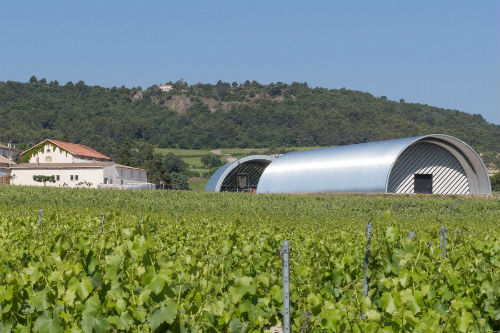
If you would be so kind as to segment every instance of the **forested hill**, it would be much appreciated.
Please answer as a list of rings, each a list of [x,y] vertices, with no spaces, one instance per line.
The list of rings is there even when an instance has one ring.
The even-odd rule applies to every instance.
[[[443,133],[455,136],[467,142],[480,152],[500,152],[500,126],[486,122],[481,116],[419,104],[392,101],[363,92],[341,89],[310,88],[304,83],[262,85],[256,82],[204,84],[189,85],[182,81],[171,83],[172,89],[168,92],[162,92],[157,85],[144,90],[140,88],[105,88],[97,86],[89,86],[82,82],[61,85],[56,81],[49,82],[32,77],[27,83],[9,81],[0,83],[0,141],[31,144],[46,138],[51,138],[86,144],[109,155],[119,144],[128,139],[133,143],[146,142],[162,147],[199,148],[293,146],[322,146],[347,144],[433,133]]]

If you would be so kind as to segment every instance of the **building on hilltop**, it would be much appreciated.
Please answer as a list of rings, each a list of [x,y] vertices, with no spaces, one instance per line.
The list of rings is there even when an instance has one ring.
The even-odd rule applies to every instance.
[[[173,89],[173,85],[167,84],[160,84],[158,88],[164,92],[168,92]]]
[[[254,191],[258,193],[309,193],[332,192],[392,193],[411,194],[415,193],[432,194],[491,194],[491,188],[487,170],[479,155],[470,146],[458,139],[444,134],[436,134],[423,136],[300,151],[288,153],[275,159],[263,156],[251,156],[224,165],[211,176],[204,191],[212,192],[229,191]]]
[[[15,185],[48,186],[81,187],[104,188],[154,188],[152,184],[147,183],[147,174],[146,170],[114,163],[109,157],[84,145],[70,143],[51,139],[47,139],[21,153],[21,164],[10,166],[10,184]]]

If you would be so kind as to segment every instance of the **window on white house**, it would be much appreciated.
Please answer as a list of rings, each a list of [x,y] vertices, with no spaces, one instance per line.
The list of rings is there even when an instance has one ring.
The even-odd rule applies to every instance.
[[[78,175],[75,175],[75,179],[77,182],[78,179]]]
[[[121,185],[123,185],[123,178],[121,181]]]
[[[59,181],[60,179],[60,175],[56,175],[56,181]]]
[[[104,179],[103,183],[106,184],[108,183],[108,178],[104,178]]]
[[[111,177],[109,180],[109,184],[113,184],[113,180]]]
[[[73,181],[74,180],[74,176],[72,175],[70,175],[70,180]]]

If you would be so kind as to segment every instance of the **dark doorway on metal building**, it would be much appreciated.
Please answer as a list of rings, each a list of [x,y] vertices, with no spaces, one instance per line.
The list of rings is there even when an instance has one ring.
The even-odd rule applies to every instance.
[[[256,189],[260,178],[266,167],[269,165],[270,161],[268,160],[252,160],[240,164],[233,169],[231,171],[225,178],[221,186],[221,191],[240,192],[254,192]]]
[[[247,191],[251,189],[249,186],[248,181],[248,173],[238,173],[237,176],[237,191],[239,192],[243,191]]]
[[[415,174],[414,177],[414,193],[428,194],[432,194],[433,193],[432,184],[432,174]]]

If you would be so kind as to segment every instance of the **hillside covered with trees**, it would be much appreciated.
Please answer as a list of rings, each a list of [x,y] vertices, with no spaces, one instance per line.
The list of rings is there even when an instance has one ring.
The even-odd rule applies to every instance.
[[[391,101],[384,97],[376,97],[368,93],[344,89],[311,88],[305,83],[277,83],[262,85],[256,82],[204,84],[199,83],[190,85],[182,81],[170,82],[171,91],[165,92],[155,85],[146,89],[119,87],[106,88],[86,85],[83,81],[61,85],[56,81],[49,82],[32,77],[28,82],[0,82],[0,116],[1,122],[0,141],[24,144],[28,146],[48,137],[87,145],[112,156],[124,142],[128,141],[133,147],[145,142],[159,147],[175,147],[189,149],[229,147],[253,147],[324,146],[348,144],[434,133],[443,133],[455,136],[470,144],[492,162],[500,151],[500,126],[489,123],[479,114],[473,115],[455,110],[449,110],[420,104]]]

